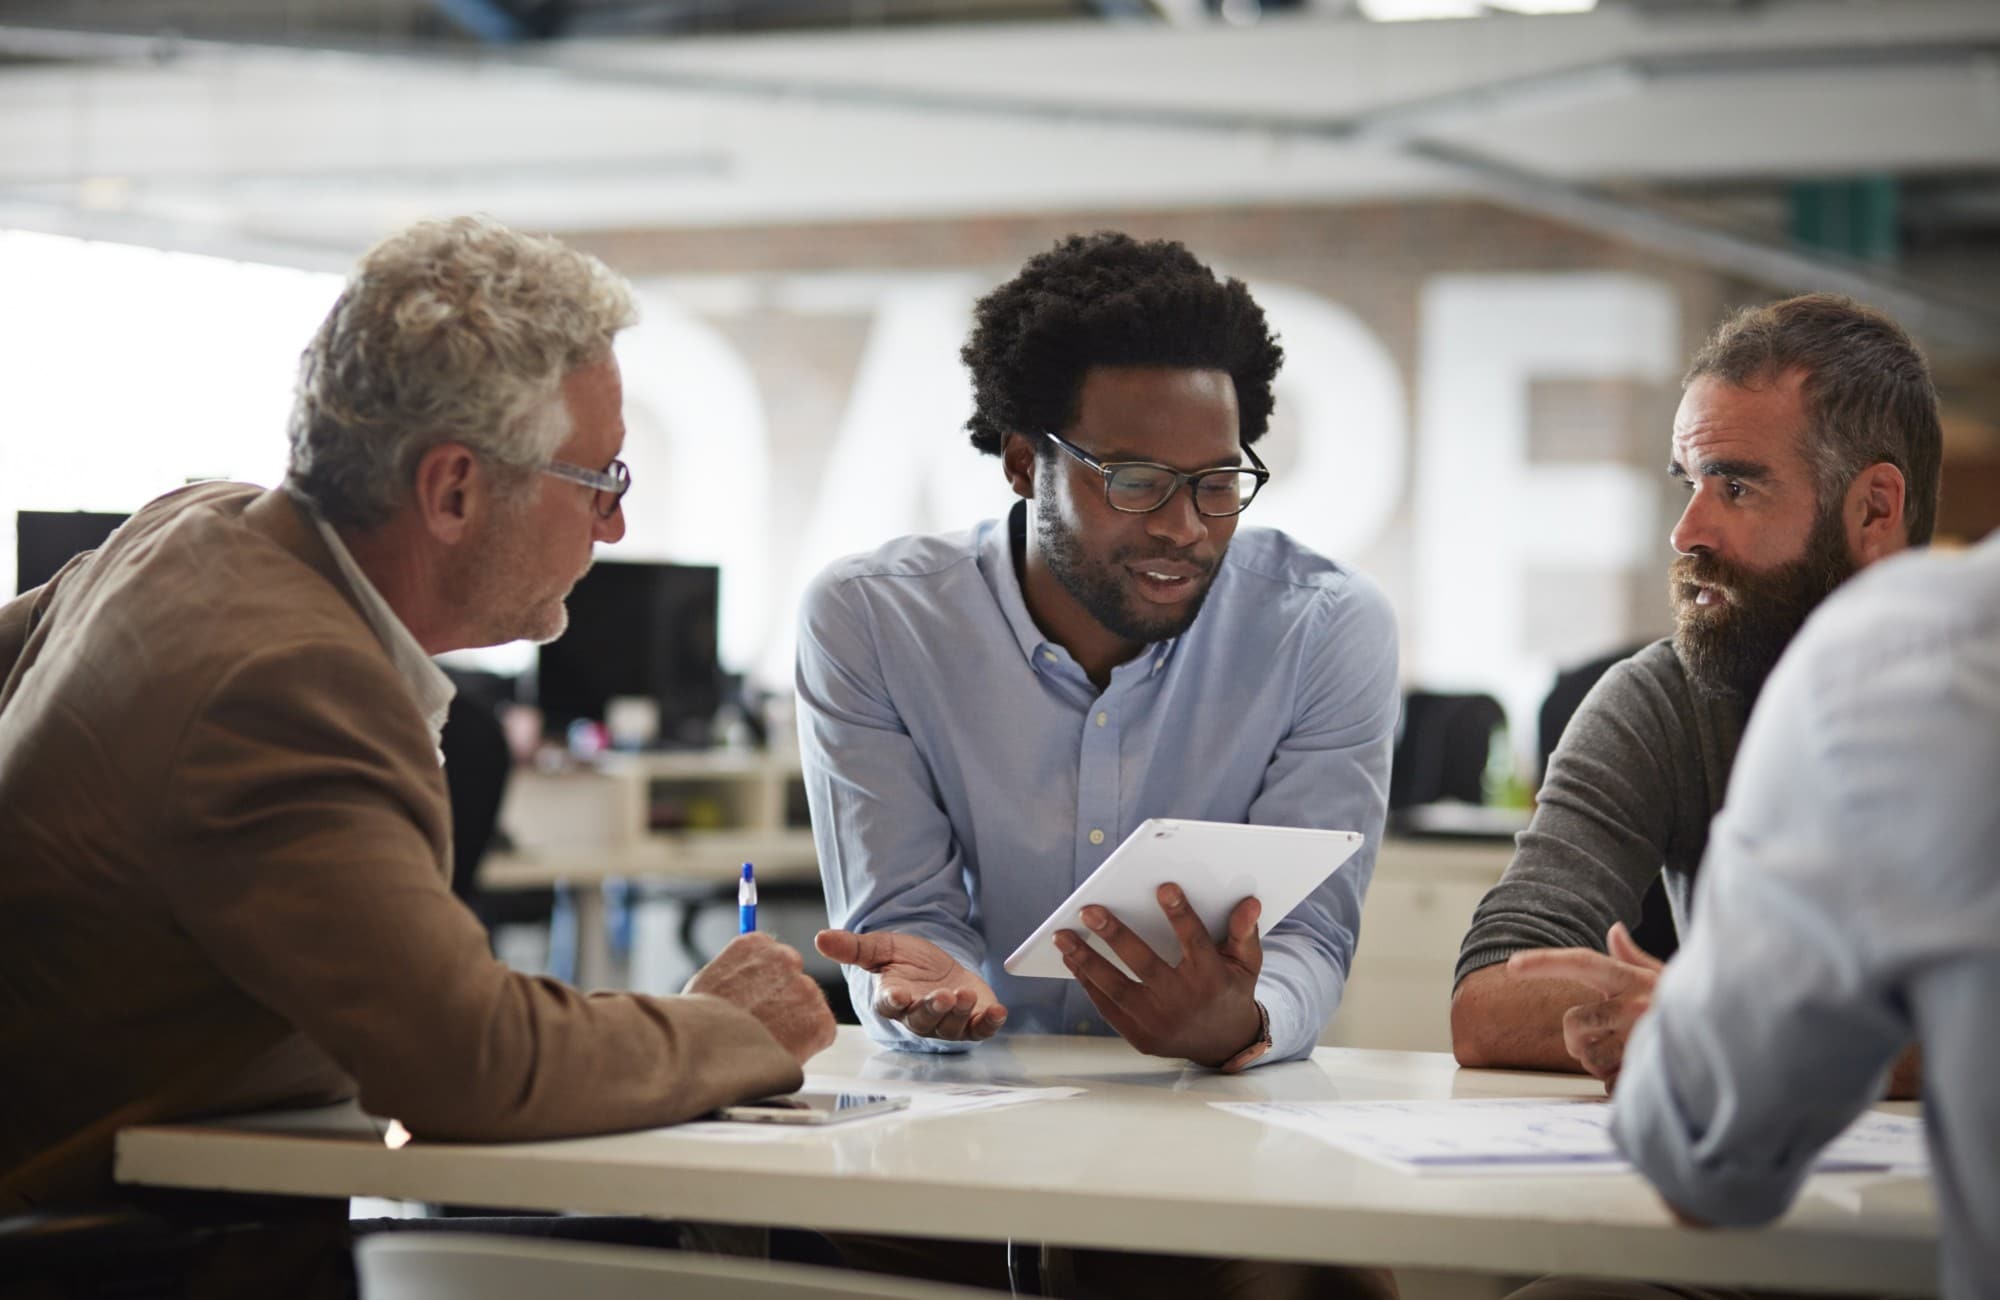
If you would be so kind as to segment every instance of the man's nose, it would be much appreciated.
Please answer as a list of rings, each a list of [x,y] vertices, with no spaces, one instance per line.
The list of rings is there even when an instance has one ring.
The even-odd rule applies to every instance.
[[[608,543],[615,543],[622,539],[626,530],[622,501],[613,511],[609,517],[599,516],[593,534],[593,540]]]
[[[1193,484],[1189,483],[1176,490],[1167,501],[1147,516],[1148,532],[1181,548],[1192,545],[1203,537],[1207,530],[1207,521],[1194,507]]]
[[[1719,534],[1712,500],[1698,487],[1690,494],[1687,504],[1675,526],[1670,533],[1670,543],[1678,554],[1691,554],[1697,551],[1713,551],[1718,548]]]

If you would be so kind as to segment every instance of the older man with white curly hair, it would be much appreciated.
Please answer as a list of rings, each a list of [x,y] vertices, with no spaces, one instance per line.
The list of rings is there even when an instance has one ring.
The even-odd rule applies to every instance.
[[[803,1062],[833,1040],[832,1015],[793,951],[757,935],[734,942],[676,998],[591,993],[510,972],[491,958],[484,930],[448,889],[451,826],[437,743],[451,688],[429,657],[451,649],[560,634],[566,594],[590,563],[593,544],[623,535],[622,392],[611,340],[635,318],[630,291],[596,259],[478,218],[418,224],[367,253],[304,354],[291,424],[291,465],[281,490],[214,482],[176,491],[145,506],[103,546],[0,610],[0,1053],[8,1098],[0,1113],[0,1213],[105,1195],[112,1135],[131,1123],[352,1096],[425,1138],[529,1139],[672,1123],[737,1100],[798,1087]],[[305,1294],[308,1283],[264,1273],[260,1294]]]

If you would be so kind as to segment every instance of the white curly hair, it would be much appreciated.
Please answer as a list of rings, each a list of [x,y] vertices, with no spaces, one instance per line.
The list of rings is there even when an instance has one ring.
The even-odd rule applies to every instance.
[[[545,463],[571,431],[559,389],[565,374],[609,356],[615,333],[637,321],[630,287],[600,261],[549,238],[523,235],[485,217],[463,216],[417,224],[378,243],[363,258],[302,357],[289,426],[290,454],[286,485],[333,523],[365,529],[381,524],[402,504],[423,454],[443,442],[460,443],[495,465],[520,472]]]

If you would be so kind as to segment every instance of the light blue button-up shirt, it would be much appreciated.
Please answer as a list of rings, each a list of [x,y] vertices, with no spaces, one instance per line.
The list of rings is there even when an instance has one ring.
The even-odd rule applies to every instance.
[[[1900,556],[1857,577],[1814,615],[1774,672],[1754,711],[1697,883],[1691,935],[1658,983],[1652,1011],[1634,1032],[1618,1082],[1613,1130],[1620,1145],[1674,1206],[1723,1226],[1765,1223],[1789,1206],[1819,1149],[1880,1094],[1890,1065],[1909,1041],[1921,1043],[1927,1136],[1944,1226],[1943,1293],[1954,1300],[2000,1297],[2000,925],[2000,536],[1968,555]]]
[[[1065,649],[1042,636],[1025,605],[1012,554],[1024,514],[1018,505],[1009,521],[990,521],[965,534],[904,538],[830,566],[803,598],[796,678],[805,781],[832,924],[861,931],[901,931],[930,940],[985,977],[1008,1010],[1007,1032],[1110,1034],[1076,981],[1008,976],[999,964],[1146,818],[1167,817],[1361,831],[1366,844],[1266,937],[1257,995],[1271,1015],[1274,1061],[1308,1053],[1340,1001],[1383,823],[1398,698],[1396,627],[1387,601],[1369,580],[1269,529],[1241,529],[1231,542],[1200,615],[1180,638],[1153,644],[1114,671],[1101,693]],[[851,968],[850,987],[863,1020],[877,1040],[922,1050],[962,1050],[873,1016],[874,977]]]

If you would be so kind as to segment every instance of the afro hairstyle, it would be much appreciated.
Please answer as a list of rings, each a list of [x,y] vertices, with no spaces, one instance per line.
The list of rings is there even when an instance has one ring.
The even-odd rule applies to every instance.
[[[1085,373],[1097,366],[1227,370],[1235,384],[1242,444],[1252,444],[1266,432],[1273,405],[1272,385],[1284,356],[1260,309],[1240,279],[1220,280],[1178,241],[1140,241],[1117,231],[1070,236],[1028,261],[1019,274],[981,298],[974,308],[974,330],[960,353],[974,380],[975,411],[967,425],[975,449],[998,456],[1008,431],[1031,436],[1067,428],[1075,420]]]

